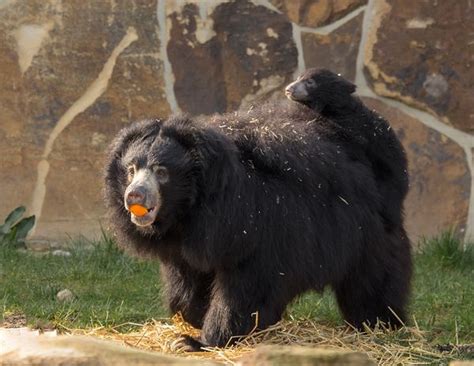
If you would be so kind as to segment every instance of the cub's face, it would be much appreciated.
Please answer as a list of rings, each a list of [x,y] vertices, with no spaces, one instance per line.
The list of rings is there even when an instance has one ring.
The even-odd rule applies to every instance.
[[[174,223],[186,212],[194,198],[193,167],[192,160],[185,148],[171,138],[163,138],[159,136],[145,140],[139,140],[130,144],[121,161],[124,176],[123,199],[123,205],[130,215],[130,220],[139,227],[145,228],[157,225],[163,228],[168,227]]]
[[[306,71],[295,81],[286,86],[285,93],[288,99],[302,103],[321,110],[327,104],[338,99],[346,98],[355,91],[355,85],[341,77],[340,75],[325,69],[315,69],[313,68]]]
[[[309,77],[305,78],[301,75],[297,80],[289,84],[285,89],[285,94],[288,99],[299,102],[307,102],[312,100],[317,97],[317,86],[316,82],[313,78]]]

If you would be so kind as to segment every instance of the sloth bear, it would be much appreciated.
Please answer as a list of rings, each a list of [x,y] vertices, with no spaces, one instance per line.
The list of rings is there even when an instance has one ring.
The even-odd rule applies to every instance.
[[[377,184],[383,198],[383,207],[381,213],[386,223],[387,230],[403,220],[403,202],[408,192],[408,179],[406,154],[396,135],[387,121],[373,110],[368,109],[361,100],[352,94],[356,91],[356,86],[339,75],[325,69],[312,68],[304,72],[298,79],[287,86],[284,92],[289,99],[304,104],[334,125],[342,142],[349,146],[352,155],[358,159],[360,155],[365,155],[371,164]]]
[[[309,108],[286,100],[261,105],[250,110],[207,117],[173,116],[166,120],[149,120],[133,124],[120,132],[111,145],[105,173],[105,195],[111,219],[121,246],[147,256],[158,257],[167,301],[172,312],[181,312],[185,320],[202,331],[198,340],[185,335],[180,341],[180,347],[193,352],[207,346],[224,346],[256,329],[263,329],[280,320],[287,305],[297,296],[309,290],[321,291],[327,286],[333,287],[344,320],[360,329],[364,322],[373,327],[378,320],[397,326],[404,320],[411,274],[410,245],[401,220],[387,229],[381,213],[385,198],[379,189],[374,165],[362,155],[358,160],[353,158],[350,144],[341,144],[337,129]],[[140,216],[131,213],[131,205],[146,206],[145,214]]]

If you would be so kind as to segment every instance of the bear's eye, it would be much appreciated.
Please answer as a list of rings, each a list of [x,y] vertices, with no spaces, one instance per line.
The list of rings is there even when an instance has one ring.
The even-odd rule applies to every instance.
[[[307,85],[311,87],[315,86],[316,84],[316,82],[312,79],[307,79],[306,82]]]
[[[152,168],[152,170],[155,174],[160,183],[163,183],[167,181],[169,177],[168,171],[165,167],[157,165],[153,165]]]
[[[135,170],[136,170],[134,165],[131,165],[127,167],[127,171],[128,177],[129,180],[133,179],[133,177],[135,174]]]

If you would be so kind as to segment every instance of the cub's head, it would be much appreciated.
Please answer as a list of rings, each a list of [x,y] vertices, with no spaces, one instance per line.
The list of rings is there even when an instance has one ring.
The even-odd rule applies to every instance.
[[[302,103],[321,112],[329,103],[337,103],[345,100],[356,90],[356,86],[339,75],[325,69],[312,68],[307,70],[295,81],[286,86],[285,93],[288,99]]]
[[[111,214],[112,223],[120,230],[129,230],[134,227],[139,233],[151,235],[156,234],[161,235],[178,222],[193,204],[196,198],[196,173],[198,161],[192,152],[176,138],[166,133],[163,122],[158,121],[147,121],[137,123],[128,128],[121,131],[113,143],[106,171],[105,188],[106,198]]]

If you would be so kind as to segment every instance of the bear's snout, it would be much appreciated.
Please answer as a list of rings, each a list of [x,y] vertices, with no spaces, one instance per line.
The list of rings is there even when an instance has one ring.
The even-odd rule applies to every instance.
[[[149,169],[139,169],[134,175],[132,181],[125,190],[123,199],[125,208],[131,213],[131,221],[139,226],[147,226],[151,224],[155,221],[159,209],[161,205],[161,197],[159,191],[159,187],[155,177]],[[135,211],[130,209],[133,205],[137,205],[147,210],[142,216]]]
[[[296,81],[291,83],[285,88],[285,94],[288,99],[296,101],[304,101],[308,99],[309,95],[303,82],[300,81]]]
[[[130,206],[134,204],[138,204],[142,206],[145,206],[146,202],[146,191],[144,187],[140,186],[134,186],[130,191],[126,192],[125,197],[126,206]],[[131,188],[130,185],[129,188]]]

